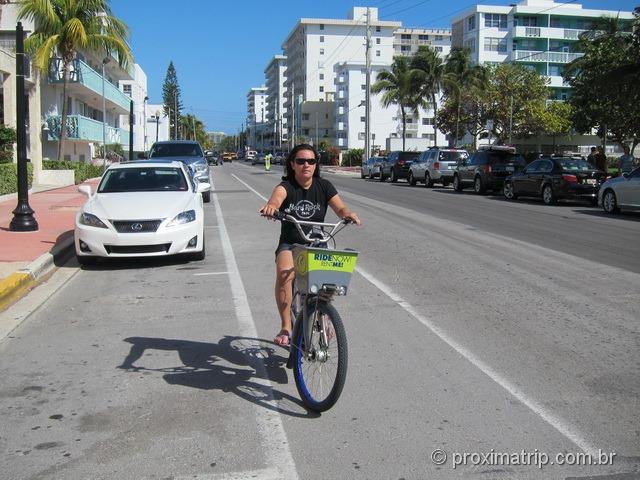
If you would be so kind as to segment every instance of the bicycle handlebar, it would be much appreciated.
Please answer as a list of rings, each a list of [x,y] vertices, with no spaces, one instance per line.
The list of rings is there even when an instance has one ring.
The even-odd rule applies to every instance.
[[[336,223],[315,222],[299,220],[292,216],[279,211],[271,217],[280,221],[287,221],[293,223],[302,237],[309,243],[325,243],[332,239],[339,230],[341,226],[345,226],[354,222],[350,219],[342,219]],[[331,232],[327,233],[321,230],[322,238],[311,238],[302,230],[302,226],[314,226],[331,228]]]

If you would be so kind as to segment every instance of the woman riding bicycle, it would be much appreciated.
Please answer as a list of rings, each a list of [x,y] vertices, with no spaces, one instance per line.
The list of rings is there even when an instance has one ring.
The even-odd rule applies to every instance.
[[[270,217],[280,210],[300,220],[318,222],[323,222],[328,205],[341,219],[348,219],[359,225],[362,223],[356,213],[349,210],[339,196],[334,186],[327,180],[320,177],[317,152],[310,144],[300,144],[293,148],[286,160],[286,175],[282,178],[282,182],[275,187],[268,202],[258,211],[265,216]],[[290,314],[292,295],[292,283],[294,279],[293,245],[307,243],[300,235],[295,226],[288,222],[282,222],[281,231],[278,246],[275,252],[276,258],[276,270],[275,297],[281,321],[281,328],[273,342],[282,346],[289,345],[292,328]]]

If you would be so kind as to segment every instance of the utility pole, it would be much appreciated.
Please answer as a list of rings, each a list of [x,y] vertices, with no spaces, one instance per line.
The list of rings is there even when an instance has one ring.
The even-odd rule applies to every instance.
[[[371,154],[370,141],[370,98],[371,64],[371,35],[370,12],[370,8],[367,6],[366,25],[366,79],[365,102],[365,145],[363,162],[367,160]]]
[[[193,139],[196,140],[196,128],[195,117],[195,113],[192,117],[193,133]]]
[[[177,91],[174,91],[174,114],[175,118],[174,127],[174,136],[177,141],[178,139],[178,119],[177,98]]]
[[[292,81],[291,92],[291,119],[292,119],[290,128],[289,149],[290,151],[293,147],[295,142],[295,107],[294,103],[295,95],[295,85]]]
[[[318,113],[316,110],[315,115],[315,134],[316,132],[315,138],[315,142],[314,146],[317,150],[318,148],[318,141],[319,143],[318,134]]]

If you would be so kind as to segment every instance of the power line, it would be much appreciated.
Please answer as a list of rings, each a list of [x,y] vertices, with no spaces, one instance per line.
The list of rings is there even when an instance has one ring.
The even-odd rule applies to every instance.
[[[423,0],[423,1],[406,8],[397,11],[389,14],[386,14],[385,17],[389,17],[393,15],[397,15],[398,14],[412,9],[422,5],[432,0]]]
[[[406,0],[396,0],[384,6],[378,6],[379,10],[380,10],[384,9],[401,2]],[[384,3],[383,1],[382,3]]]

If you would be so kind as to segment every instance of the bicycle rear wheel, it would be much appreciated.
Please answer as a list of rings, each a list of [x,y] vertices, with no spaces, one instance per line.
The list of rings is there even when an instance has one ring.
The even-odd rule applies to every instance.
[[[330,304],[322,302],[316,306],[314,302],[308,306],[308,316],[312,320],[311,345],[305,354],[305,344],[303,328],[295,328],[293,343],[294,353],[294,363],[293,367],[296,386],[303,403],[308,409],[319,412],[328,410],[336,403],[342,391],[346,379],[348,355],[346,333],[341,319],[335,308]]]

